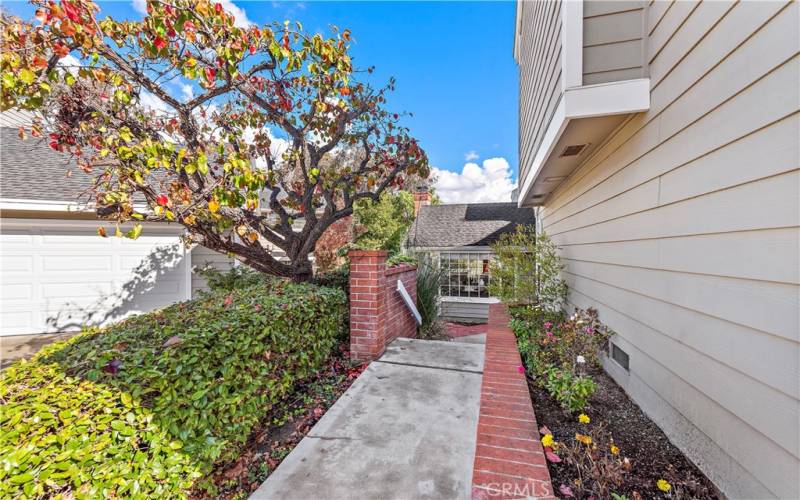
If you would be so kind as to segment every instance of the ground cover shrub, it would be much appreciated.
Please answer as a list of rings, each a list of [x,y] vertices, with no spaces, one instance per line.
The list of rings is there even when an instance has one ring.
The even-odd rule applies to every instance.
[[[547,390],[561,405],[566,411],[577,412],[584,408],[589,398],[595,391],[596,385],[587,371],[587,367],[598,367],[600,363],[599,355],[606,350],[612,332],[599,321],[597,311],[593,309],[583,310],[578,308],[569,318],[557,311],[542,310],[534,305],[515,307],[511,309],[512,319],[510,326],[515,334],[520,352],[527,370],[533,376],[536,383]]]
[[[367,367],[369,363],[359,363],[351,360],[349,342],[343,342],[335,349],[325,365],[312,376],[301,382],[293,394],[285,398],[267,413],[259,427],[253,434],[239,456],[234,460],[215,466],[210,479],[216,486],[213,498],[221,500],[236,500],[248,498],[279,466],[282,461],[298,444]],[[195,490],[191,496],[199,500],[210,497],[204,490]]]
[[[176,304],[156,312],[136,316],[103,329],[90,329],[67,341],[47,346],[29,362],[20,362],[6,369],[0,384],[0,497],[182,497],[192,488],[212,488],[212,484],[203,482],[215,463],[234,459],[260,420],[278,401],[290,394],[298,382],[316,373],[325,363],[344,327],[346,298],[340,290],[282,281],[211,293],[202,299]]]
[[[250,287],[254,285],[260,285],[270,287],[283,281],[285,279],[253,270],[250,266],[242,265],[234,266],[227,270],[222,271],[210,265],[203,267],[197,268],[196,272],[205,279],[208,286],[212,292],[221,291],[230,291]]]
[[[349,298],[349,262],[331,271],[316,274],[312,281],[316,285],[338,289],[344,292]]]

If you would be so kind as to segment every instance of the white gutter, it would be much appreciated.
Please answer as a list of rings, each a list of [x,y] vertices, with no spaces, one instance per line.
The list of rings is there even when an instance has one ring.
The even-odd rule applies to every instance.
[[[67,212],[85,213],[93,210],[88,204],[50,200],[21,199],[5,198],[0,198],[0,210],[25,210],[44,211]],[[143,204],[135,204],[133,208],[140,212],[148,209],[148,206]]]

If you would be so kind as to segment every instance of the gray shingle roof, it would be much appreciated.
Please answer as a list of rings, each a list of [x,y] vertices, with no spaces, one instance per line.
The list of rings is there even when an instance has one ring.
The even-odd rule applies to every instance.
[[[461,204],[445,205],[428,205],[420,207],[420,211],[409,231],[407,247],[440,247],[485,246],[497,241],[502,234],[515,231],[517,225],[524,224],[533,225],[536,219],[532,208],[518,208],[516,203]]]
[[[48,146],[46,139],[28,137],[25,141],[19,138],[17,128],[0,127],[0,198],[43,200],[65,202],[77,202],[79,196],[91,186],[92,176],[86,174],[69,161],[69,156],[53,150]],[[73,170],[73,175],[68,178],[66,174],[68,170]]]

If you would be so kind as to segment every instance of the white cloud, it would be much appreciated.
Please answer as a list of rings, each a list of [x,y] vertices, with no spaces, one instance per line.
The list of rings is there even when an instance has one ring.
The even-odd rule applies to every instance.
[[[248,19],[245,10],[235,5],[232,0],[219,0],[225,10],[229,13],[233,15],[235,20],[234,25],[241,28],[245,28],[250,26],[254,23]]]
[[[512,182],[510,165],[505,158],[498,157],[484,160],[481,165],[471,162],[466,163],[460,173],[440,169],[433,167],[432,173],[436,180],[434,184],[437,193],[444,203],[470,203],[493,202],[506,202],[511,201],[511,195],[517,184]]]
[[[179,83],[179,87],[181,92],[181,95],[184,101],[190,101],[194,96],[194,91],[192,86],[188,84]]]
[[[67,54],[66,56],[58,60],[57,66],[65,69],[74,75],[77,75],[79,70],[82,65],[80,61],[77,58],[70,54]]]
[[[247,17],[245,10],[234,4],[232,0],[219,0],[226,12],[231,13],[234,17],[234,25],[241,28],[245,28],[250,26],[253,24]],[[142,14],[146,14],[146,0],[132,0],[132,5],[133,9]]]
[[[270,149],[270,155],[274,161],[280,163],[282,155],[288,150],[291,145],[290,141],[282,138],[276,137],[270,128],[266,128],[266,132],[271,142]],[[257,129],[250,127],[246,127],[243,131],[244,140],[249,143],[254,141]],[[267,165],[266,159],[260,157],[255,160],[255,166],[262,169],[266,169]]]
[[[165,103],[159,98],[157,96],[146,90],[141,90],[139,98],[139,102],[143,108],[160,113],[166,113],[174,111]]]
[[[466,153],[465,153],[464,157],[465,161],[469,162],[477,160],[480,156],[476,151],[472,150],[471,150]]]

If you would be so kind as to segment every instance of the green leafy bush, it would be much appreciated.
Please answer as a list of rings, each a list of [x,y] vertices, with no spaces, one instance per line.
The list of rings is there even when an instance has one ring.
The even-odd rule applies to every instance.
[[[377,202],[366,198],[359,199],[354,205],[355,238],[353,243],[356,248],[372,250],[386,250],[392,255],[400,252],[401,246],[414,219],[414,205],[413,196],[410,192],[404,191],[391,192],[386,190]]]
[[[516,336],[519,350],[526,368],[534,377],[537,383],[544,388],[566,409],[572,412],[582,410],[595,388],[595,383],[587,372],[587,367],[600,365],[599,353],[605,351],[612,332],[599,321],[597,311],[593,309],[584,310],[576,309],[573,315],[566,317],[562,312],[542,310],[534,305],[513,307],[511,310],[512,318],[510,325]]]
[[[67,341],[48,346],[30,361],[17,363],[6,369],[0,387],[0,399],[3,405],[0,417],[0,497],[38,496],[113,497],[186,497],[191,486],[213,487],[201,481],[215,464],[235,457],[258,423],[274,404],[289,394],[297,382],[321,368],[344,327],[346,300],[341,290],[278,282],[269,287],[262,285],[211,294],[202,299],[173,305],[160,311],[136,316],[101,330],[89,330]]]
[[[495,257],[491,262],[491,271],[492,279],[489,285],[490,294],[499,298],[507,304],[534,304],[537,308],[547,311],[560,311],[564,305],[567,293],[567,285],[560,275],[563,266],[556,247],[545,233],[537,234],[533,225],[518,225],[516,232],[504,234],[492,247]]]
[[[331,271],[323,273],[319,273],[315,275],[312,281],[315,284],[321,286],[335,288],[343,291],[349,298],[349,262]]]
[[[563,408],[573,412],[577,412],[584,409],[590,396],[596,391],[596,385],[592,378],[586,375],[577,375],[570,370],[550,365],[546,370],[544,382],[544,387],[559,403]]]
[[[422,258],[418,267],[416,279],[417,307],[421,317],[420,338],[436,339],[445,337],[446,329],[443,323],[439,318],[440,300],[440,284],[442,280],[443,272],[431,259]]]
[[[389,267],[401,264],[410,264],[417,265],[417,260],[414,256],[402,253],[397,253],[390,256],[387,260],[387,265]]]
[[[212,266],[207,266],[202,268],[198,268],[196,272],[205,279],[209,288],[212,292],[221,291],[231,291],[256,285],[271,286],[284,280],[284,279],[264,273],[256,271],[245,265],[233,266],[228,270],[222,271]]]

